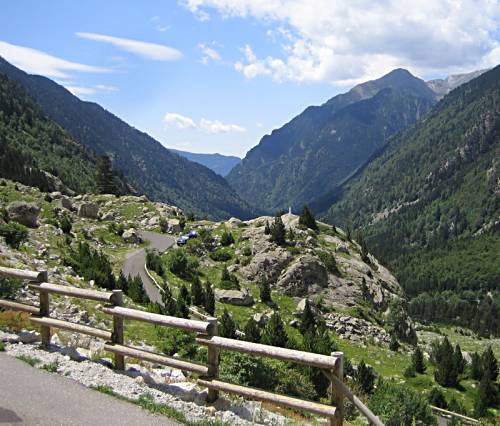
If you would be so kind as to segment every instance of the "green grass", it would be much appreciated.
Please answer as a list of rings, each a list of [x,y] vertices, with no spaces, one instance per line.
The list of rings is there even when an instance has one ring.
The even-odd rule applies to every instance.
[[[17,359],[26,363],[33,367],[41,362],[41,360],[35,357],[32,357],[24,355],[21,355],[16,357]]]
[[[55,373],[57,372],[58,364],[57,362],[51,362],[53,363],[44,364],[41,368],[51,373]]]

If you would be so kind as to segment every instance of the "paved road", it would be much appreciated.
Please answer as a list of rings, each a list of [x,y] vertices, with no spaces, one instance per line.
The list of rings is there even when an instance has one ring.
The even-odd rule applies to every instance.
[[[134,277],[138,275],[141,277],[146,293],[152,302],[161,302],[161,295],[158,289],[146,273],[144,269],[146,254],[145,249],[138,249],[128,253],[126,257],[122,271],[125,276],[130,276]],[[174,237],[158,233],[146,231],[141,231],[140,236],[145,240],[149,241],[149,248],[154,249],[162,253],[174,245],[176,240]]]
[[[4,354],[0,354],[0,425],[60,426],[89,426],[158,425],[175,426],[180,424],[168,418],[152,414],[137,406],[87,388],[75,381],[68,378],[36,369],[23,362]]]

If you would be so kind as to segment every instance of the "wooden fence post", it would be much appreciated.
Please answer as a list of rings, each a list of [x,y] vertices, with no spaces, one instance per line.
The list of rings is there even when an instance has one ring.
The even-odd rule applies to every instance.
[[[112,342],[116,344],[123,345],[124,341],[124,321],[123,317],[117,316],[113,316],[113,325]],[[125,363],[124,356],[115,352],[114,358],[115,362],[115,369],[120,370],[125,370]],[[113,298],[112,298],[114,306],[121,306],[123,303],[123,295],[122,290],[113,290]]]
[[[219,368],[219,348],[213,345],[208,345],[207,365],[208,367],[208,378],[211,380],[215,380],[218,378]],[[218,336],[218,331],[217,318],[210,317],[206,320],[210,323],[209,332],[209,336]],[[219,396],[219,391],[215,389],[209,389],[208,391],[207,402],[211,403],[217,400]]]
[[[50,296],[48,292],[41,291],[39,295],[39,317],[50,317]],[[41,335],[42,347],[48,349],[50,345],[51,331],[49,326],[40,326]],[[39,283],[48,281],[48,275],[47,271],[42,271],[37,282]]]
[[[336,413],[335,417],[331,418],[329,422],[330,426],[342,426],[344,417],[344,409],[343,394],[340,388],[336,386],[333,379],[330,384],[331,400],[331,404],[336,407]],[[336,369],[331,372],[334,376],[338,378],[343,383],[343,372],[344,354],[341,352],[332,352],[331,356],[338,359],[338,365]]]

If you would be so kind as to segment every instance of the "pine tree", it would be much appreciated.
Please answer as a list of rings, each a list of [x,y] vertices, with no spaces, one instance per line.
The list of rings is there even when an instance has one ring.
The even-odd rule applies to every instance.
[[[457,376],[458,376],[464,372],[465,366],[465,361],[462,355],[461,349],[459,345],[460,344],[456,344],[454,352],[453,355],[453,363]]]
[[[128,296],[136,303],[142,304],[150,301],[147,295],[144,290],[142,281],[139,276],[135,276],[129,283],[128,288]]]
[[[200,282],[198,278],[197,277],[191,285],[191,289],[192,303],[197,306],[204,306],[205,299],[203,289]]]
[[[266,325],[262,334],[261,342],[268,345],[282,347],[286,347],[288,344],[288,336],[283,322],[278,312],[274,312],[266,324]]]
[[[215,298],[212,286],[210,282],[207,282],[205,288],[205,309],[210,315],[214,315],[215,313]]]
[[[365,394],[371,394],[374,388],[375,376],[373,369],[365,364],[364,360],[362,360],[358,366],[355,374],[354,379],[356,383],[361,389]]]
[[[286,229],[284,225],[280,215],[277,214],[275,218],[274,222],[271,228],[271,240],[275,242],[278,245],[284,245],[286,241],[285,239],[286,235]]]
[[[257,323],[253,318],[249,318],[244,328],[245,340],[250,342],[259,343],[261,338],[261,335],[259,327]]]
[[[492,380],[489,369],[485,369],[484,373],[479,385],[474,404],[474,415],[477,417],[484,417],[487,413],[487,408],[494,402],[496,389]]]
[[[179,298],[184,300],[186,306],[190,306],[191,304],[191,297],[187,288],[183,283],[179,291]]]
[[[412,365],[416,372],[420,374],[424,374],[426,369],[422,350],[421,350],[418,346],[412,355],[411,362],[412,360]]]
[[[305,302],[304,309],[301,315],[300,328],[299,326],[300,331],[303,335],[310,329],[315,327],[316,325],[316,318],[312,309],[310,303],[308,299],[306,299]]]
[[[474,352],[471,356],[470,374],[470,378],[474,380],[480,380],[483,374],[482,362],[481,357],[477,352]]]
[[[259,289],[261,302],[267,304],[272,303],[271,292],[270,285],[268,281],[264,278],[259,282]]]
[[[221,317],[219,321],[219,335],[223,337],[235,339],[236,337],[236,324],[227,310],[228,309],[224,309],[223,315]]]
[[[436,406],[436,407],[445,409],[448,408],[448,405],[445,397],[443,393],[437,387],[433,387],[430,392],[428,396],[428,400],[430,405]]]
[[[264,231],[265,236],[266,235],[270,235],[271,233],[271,229],[268,221],[266,220]]]
[[[458,383],[458,374],[454,364],[454,351],[447,337],[445,337],[442,343],[437,346],[437,353],[435,354],[436,368],[434,375],[436,382],[445,387],[455,387]]]
[[[102,194],[117,194],[117,187],[115,179],[115,175],[112,169],[111,159],[107,155],[103,155],[98,158],[97,165],[97,180],[98,192]]]
[[[121,271],[118,279],[116,284],[116,288],[122,290],[126,295],[128,292],[128,290],[129,280],[124,276],[123,271]]]
[[[498,362],[492,350],[491,346],[488,347],[483,353],[481,358],[482,362],[483,376],[488,373],[492,381],[495,382],[497,379],[499,371]]]
[[[389,346],[390,350],[396,352],[399,350],[400,344],[397,338],[393,333],[391,336],[391,340]]]
[[[170,287],[165,282],[163,288],[164,290],[162,294],[163,311],[166,315],[173,316],[177,316],[178,313],[177,304],[173,298],[171,292]]]
[[[180,317],[185,318],[189,318],[189,309],[187,304],[186,303],[185,299],[178,297],[177,302],[177,312]]]
[[[302,225],[306,227],[314,230],[318,230],[318,226],[314,217],[314,216],[307,205],[306,204],[303,208],[299,217],[299,225]]]

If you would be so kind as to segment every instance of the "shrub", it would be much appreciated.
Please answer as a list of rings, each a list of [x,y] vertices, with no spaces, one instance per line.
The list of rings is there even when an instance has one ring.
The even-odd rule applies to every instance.
[[[210,253],[209,252],[209,256],[212,260],[221,262],[225,262],[231,259],[232,255],[228,249],[222,248],[220,248],[215,251]]]
[[[226,230],[222,233],[221,238],[220,242],[221,244],[221,245],[226,247],[229,246],[235,242],[234,238],[231,232],[230,232]]]
[[[335,258],[332,253],[324,251],[318,251],[317,254],[320,259],[324,264],[328,272],[333,273],[331,274],[339,275],[340,273]]]
[[[222,272],[221,281],[219,287],[223,289],[228,289],[226,290],[233,289],[240,290],[240,286],[238,278],[233,274],[229,273],[229,272],[225,266]]]
[[[13,299],[18,291],[22,286],[22,284],[20,280],[13,279],[9,278],[4,278],[0,277],[0,298],[9,299]]]
[[[205,295],[199,279],[195,279],[191,285],[191,291],[192,303],[197,306],[203,306],[205,302]]]
[[[259,326],[255,320],[251,317],[250,317],[247,322],[244,328],[244,332],[245,336],[244,339],[247,341],[255,343],[259,343],[261,338],[261,335]]]
[[[422,350],[418,347],[417,347],[413,354],[411,358],[412,366],[415,372],[420,374],[424,374],[426,369]]]
[[[176,275],[186,278],[191,278],[196,275],[199,264],[196,258],[190,257],[186,254],[185,250],[180,248],[172,250],[168,253],[166,262],[169,270]]]
[[[403,373],[404,377],[407,378],[412,378],[416,376],[416,371],[413,365],[411,364],[407,366]]]
[[[242,250],[242,254],[245,256],[250,256],[252,255],[252,251],[250,247],[249,246],[245,246]]]
[[[27,228],[23,225],[19,224],[15,222],[8,222],[10,223],[0,225],[0,236],[4,237],[6,242],[9,246],[13,248],[18,249],[21,243],[26,240],[28,236],[28,232]]]
[[[161,342],[161,347],[162,352],[169,356],[172,356],[177,353],[183,358],[191,359],[196,355],[197,347],[195,340],[195,334],[176,329],[164,327],[157,327],[156,329],[158,337]]]
[[[271,289],[269,283],[266,279],[262,279],[259,283],[259,289],[261,302],[267,304],[272,303]]]
[[[277,214],[275,218],[274,222],[270,229],[271,239],[273,241],[278,245],[283,246],[281,245],[285,245],[286,241],[285,242],[286,234],[286,229],[281,218],[281,215]]]
[[[167,233],[168,231],[168,221],[166,218],[162,217],[161,217],[159,221],[159,223],[160,231],[163,233]]]
[[[261,358],[250,355],[238,353],[223,352],[220,364],[220,380],[231,382],[246,386],[250,386],[262,388],[268,390],[272,390],[276,384],[277,380],[277,376],[273,367],[268,361]]]
[[[287,347],[289,339],[283,322],[279,313],[275,311],[267,322],[262,335],[261,342],[268,345],[282,347]]]
[[[205,309],[210,315],[214,315],[215,313],[215,297],[212,286],[210,282],[207,282],[205,286],[204,298],[205,302]]]
[[[314,230],[318,230],[318,226],[314,217],[314,216],[306,204],[303,208],[299,217],[299,224],[306,227]]]
[[[59,226],[61,230],[62,230],[64,234],[70,234],[72,229],[72,221],[70,216],[66,214],[64,215],[63,215],[59,223]]]
[[[4,352],[5,350],[5,345],[3,341],[0,341],[0,352]]]
[[[31,324],[29,318],[29,314],[22,312],[9,311],[0,312],[0,328],[4,328],[13,332],[19,332],[24,329],[30,328]]]
[[[354,377],[354,381],[365,394],[369,394],[373,391],[374,387],[375,377],[375,373],[372,367],[366,365],[362,359],[356,370]]]
[[[219,330],[219,335],[223,337],[235,339],[236,337],[236,331],[237,327],[236,324],[227,310],[228,309],[224,309],[223,315],[219,318],[219,325],[218,332]]]
[[[379,417],[386,426],[412,425],[414,420],[418,424],[429,425],[436,425],[437,422],[424,396],[406,386],[400,385],[393,382],[379,382],[375,391],[369,401],[369,406]]]
[[[433,387],[430,392],[428,396],[428,398],[429,404],[435,406],[439,408],[447,409],[448,405],[444,395],[437,387]]]
[[[146,264],[149,269],[155,272],[160,276],[163,277],[165,273],[163,263],[161,258],[156,252],[148,250],[146,254]]]

